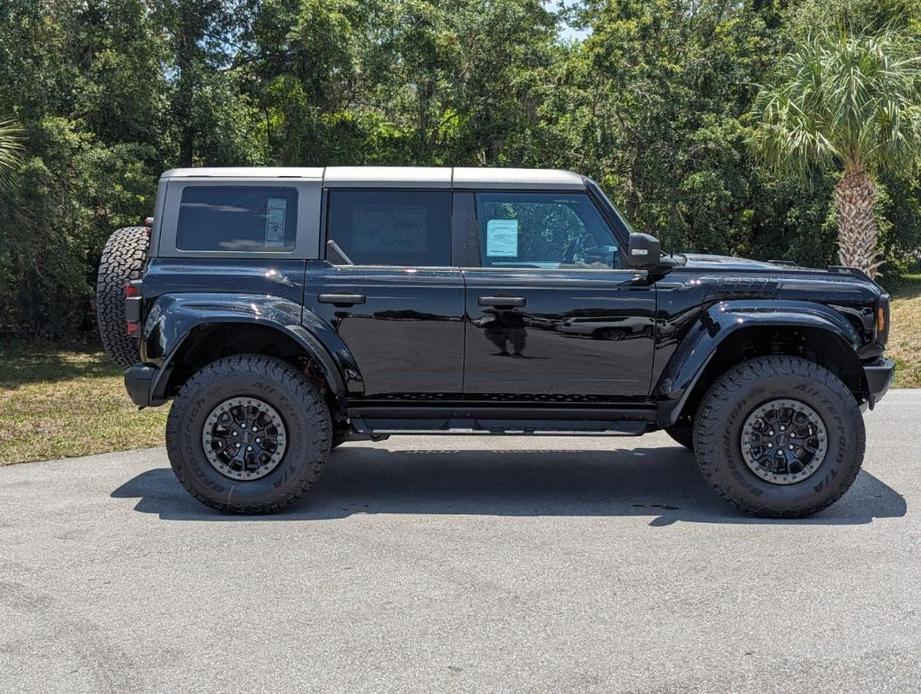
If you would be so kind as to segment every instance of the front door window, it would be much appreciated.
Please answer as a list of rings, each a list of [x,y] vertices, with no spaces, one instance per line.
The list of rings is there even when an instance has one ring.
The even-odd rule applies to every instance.
[[[609,269],[615,266],[618,249],[614,236],[586,194],[511,193],[479,193],[477,197],[477,215],[480,237],[481,266],[486,267],[561,269]]]

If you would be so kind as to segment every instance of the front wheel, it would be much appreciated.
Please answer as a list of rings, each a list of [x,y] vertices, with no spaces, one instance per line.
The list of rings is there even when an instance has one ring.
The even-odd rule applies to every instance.
[[[694,420],[694,448],[700,470],[707,481],[725,498],[744,512],[766,517],[799,517],[811,515],[833,504],[850,488],[860,470],[865,450],[864,422],[856,399],[840,379],[819,365],[799,357],[771,356],[753,359],[737,365],[718,379],[705,394]]]
[[[167,422],[166,440],[168,456],[177,478],[192,495],[204,504],[228,513],[269,513],[279,511],[303,494],[315,480],[329,456],[332,435],[329,411],[318,390],[291,365],[279,359],[255,355],[239,355],[221,359],[204,367],[185,384],[173,404]]]

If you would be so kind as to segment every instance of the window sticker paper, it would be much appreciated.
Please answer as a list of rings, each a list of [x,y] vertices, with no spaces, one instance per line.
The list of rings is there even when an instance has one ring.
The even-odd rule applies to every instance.
[[[267,203],[266,223],[265,232],[265,243],[266,247],[281,247],[285,245],[286,200],[282,198],[268,198]]]
[[[487,221],[486,238],[486,256],[491,257],[501,257],[518,258],[518,237],[519,223],[517,219],[491,219]]]

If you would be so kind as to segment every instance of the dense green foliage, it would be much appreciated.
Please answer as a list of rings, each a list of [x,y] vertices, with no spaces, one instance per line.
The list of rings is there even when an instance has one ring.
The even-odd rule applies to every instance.
[[[0,191],[0,328],[57,335],[91,327],[92,281],[99,252],[110,231],[150,214],[159,172],[178,165],[446,164],[565,167],[595,177],[638,229],[660,235],[666,248],[733,253],[814,263],[835,261],[834,170],[811,170],[806,178],[794,178],[765,169],[751,152],[752,107],[760,85],[772,84],[780,59],[821,27],[891,29],[906,35],[921,35],[921,0],[746,0],[589,0],[562,10],[540,0],[5,0],[0,6],[0,119],[12,117],[22,124],[25,149],[14,187]],[[921,188],[909,170],[882,172],[876,208],[888,272],[908,269],[921,243]],[[585,30],[584,40],[567,39],[566,24]]]

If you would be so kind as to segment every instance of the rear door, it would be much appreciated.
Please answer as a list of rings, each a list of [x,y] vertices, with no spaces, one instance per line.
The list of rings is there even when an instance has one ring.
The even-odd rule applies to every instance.
[[[325,229],[320,261],[307,261],[306,305],[338,333],[356,360],[363,383],[364,399],[457,398],[462,391],[464,335],[464,302],[463,275],[451,260],[451,192],[447,187],[430,189],[333,187],[325,192]]]
[[[467,326],[464,396],[469,399],[555,401],[621,401],[649,394],[654,339],[655,287],[646,281],[645,273],[621,268],[621,242],[586,191],[483,191],[468,195],[478,252],[465,265]]]

